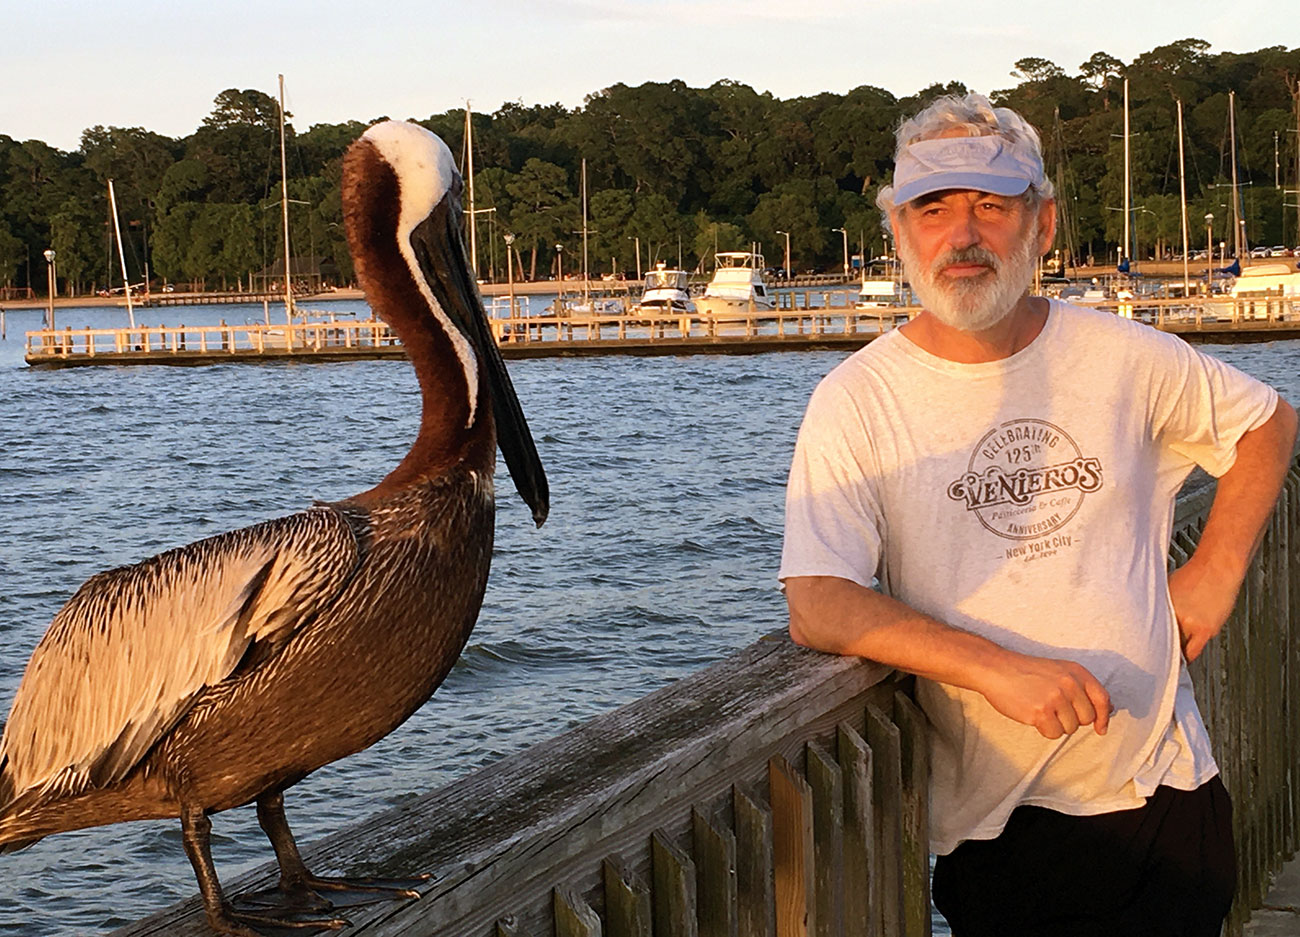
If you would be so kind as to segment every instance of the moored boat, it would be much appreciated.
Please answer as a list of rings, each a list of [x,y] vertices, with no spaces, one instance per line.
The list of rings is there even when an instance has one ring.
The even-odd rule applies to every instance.
[[[773,311],[776,307],[775,294],[768,290],[761,273],[764,266],[763,255],[750,251],[718,252],[715,256],[715,273],[704,294],[695,304],[700,315],[715,318],[745,318],[757,312]]]
[[[695,305],[690,298],[688,290],[688,276],[685,271],[667,268],[665,263],[661,262],[646,274],[642,296],[636,307],[636,311],[658,315],[691,314],[695,313]]]

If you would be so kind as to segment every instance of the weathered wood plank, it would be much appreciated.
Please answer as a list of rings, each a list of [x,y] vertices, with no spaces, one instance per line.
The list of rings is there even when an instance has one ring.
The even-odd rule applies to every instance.
[[[903,795],[903,855],[904,931],[907,937],[931,937],[931,916],[928,811],[929,789],[929,763],[925,716],[914,702],[902,692],[896,692],[894,699],[894,721],[900,731]]]
[[[813,813],[811,789],[784,758],[778,756],[769,761],[769,783],[773,822],[775,896],[776,900],[776,932],[779,937],[808,937],[815,929],[813,862]]]
[[[693,839],[693,852],[696,869],[696,886],[700,937],[738,937],[737,901],[736,838],[732,831],[716,824],[698,809],[692,811]]]
[[[845,818],[844,842],[845,870],[845,937],[878,937],[879,932],[876,909],[878,899],[874,893],[878,876],[875,872],[875,826],[872,790],[872,752],[860,734],[846,722],[837,726],[837,755],[844,776]]]
[[[602,928],[600,919],[587,903],[569,889],[564,887],[557,887],[554,892],[555,937],[602,937]]]
[[[737,847],[738,937],[776,937],[775,904],[773,824],[771,810],[743,785],[738,784],[733,787],[733,809]]]
[[[605,906],[606,931],[610,937],[652,937],[652,914],[650,892],[625,866],[619,858],[610,856],[605,859],[602,866]]]
[[[657,830],[652,837],[653,886],[652,890],[653,930],[655,937],[698,937],[698,928],[695,869],[692,860],[665,835]]]
[[[866,740],[873,752],[873,781],[875,804],[877,870],[880,876],[877,890],[879,931],[883,937],[903,937],[904,906],[903,881],[900,860],[903,852],[901,743],[899,730],[878,706],[867,706],[866,721]]]
[[[810,742],[807,747],[807,779],[812,792],[814,838],[815,934],[819,937],[839,937],[844,931],[844,850],[843,839],[844,817],[844,798],[842,774],[838,763],[818,743]]]

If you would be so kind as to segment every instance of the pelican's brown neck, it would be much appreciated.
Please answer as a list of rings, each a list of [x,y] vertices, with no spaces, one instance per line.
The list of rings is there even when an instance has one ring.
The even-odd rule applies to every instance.
[[[418,436],[403,461],[376,487],[359,498],[378,497],[441,473],[458,464],[491,470],[495,459],[491,414],[476,366],[468,366],[465,359],[468,343],[446,316],[437,311],[427,286],[421,283],[409,249],[404,251],[397,238],[401,201],[400,183],[394,170],[371,142],[363,138],[352,145],[344,158],[342,195],[345,223],[357,276],[373,311],[396,331],[416,372],[422,395],[422,414]]]

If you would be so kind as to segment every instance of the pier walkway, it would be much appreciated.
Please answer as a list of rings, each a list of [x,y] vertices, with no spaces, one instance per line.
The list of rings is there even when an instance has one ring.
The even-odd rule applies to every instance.
[[[778,310],[756,310],[719,317],[696,314],[663,316],[632,310],[598,314],[572,314],[490,319],[493,333],[505,358],[607,355],[749,354],[773,350],[857,348],[915,314],[916,309],[903,307],[856,308],[854,292],[823,291],[820,295],[786,293]],[[28,332],[25,359],[31,366],[55,368],[90,365],[153,364],[192,365],[280,360],[319,361],[404,356],[404,351],[393,330],[379,320],[342,319],[281,325],[264,324],[44,330]],[[1098,306],[1194,341],[1228,343],[1300,339],[1300,300],[1279,299],[1231,301],[1152,300],[1119,302]]]
[[[1261,906],[1253,912],[1243,931],[1243,937],[1297,937],[1300,933],[1300,860],[1291,860],[1276,877]]]
[[[346,908],[356,937],[734,937],[929,937],[932,925],[929,890],[926,727],[906,679],[872,662],[808,652],[776,633],[683,680],[304,848],[307,863],[319,872],[390,877],[431,872],[417,899]],[[1242,927],[1270,892],[1270,879],[1300,845],[1300,468],[1297,458],[1228,626],[1190,668],[1224,781],[1233,797],[1240,885],[1224,932],[1230,937],[1283,935],[1285,909],[1264,908],[1249,932]],[[1183,489],[1176,509],[1170,561],[1184,563],[1204,527],[1214,483],[1205,477]],[[190,899],[116,932],[116,937],[210,937],[197,899]],[[226,883],[231,894],[274,885],[276,870],[271,863]],[[1295,880],[1290,868],[1278,886]]]

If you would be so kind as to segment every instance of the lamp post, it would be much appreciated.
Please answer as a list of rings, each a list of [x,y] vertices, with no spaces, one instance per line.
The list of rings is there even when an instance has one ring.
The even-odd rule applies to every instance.
[[[47,261],[48,289],[47,329],[53,331],[55,327],[54,302],[56,287],[56,271],[55,264],[56,252],[52,249],[44,250],[44,256]]]
[[[554,246],[557,253],[557,278],[559,282],[559,295],[563,297],[564,289],[564,284],[562,262],[562,244],[558,243]]]
[[[1206,223],[1207,233],[1207,296],[1210,291],[1210,287],[1212,283],[1213,253],[1212,230],[1212,223],[1214,217],[1212,213],[1206,213],[1204,219]]]
[[[830,230],[836,231],[842,234],[843,244],[843,273],[846,280],[849,276],[848,243],[847,240],[847,233],[845,228],[839,227]]]
[[[790,233],[778,229],[775,233],[779,235],[783,235],[785,239],[784,264],[784,278],[789,278],[791,275]]]
[[[512,320],[516,317],[516,307],[513,280],[513,262],[512,247],[515,237],[512,233],[506,232],[503,237],[507,250],[508,291],[510,316]]]

